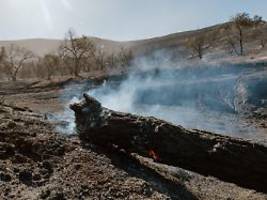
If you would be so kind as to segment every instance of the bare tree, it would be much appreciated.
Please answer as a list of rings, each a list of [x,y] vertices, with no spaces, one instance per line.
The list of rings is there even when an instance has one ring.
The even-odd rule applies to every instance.
[[[58,66],[60,62],[60,60],[58,56],[56,55],[50,54],[46,54],[42,60],[42,62],[45,68],[46,68],[47,76],[47,80],[51,80],[51,78],[56,72],[58,68]]]
[[[206,35],[201,35],[193,37],[187,39],[186,43],[186,47],[190,49],[191,51],[193,56],[195,55],[199,56],[197,57],[201,59],[203,58],[204,51],[209,48],[209,45],[205,36]]]
[[[75,77],[79,76],[80,70],[81,70],[82,60],[91,56],[95,53],[95,46],[92,41],[88,38],[84,36],[80,38],[75,37],[75,35],[74,31],[70,29],[67,33],[64,41],[60,47],[61,55],[62,55],[64,59],[69,61],[69,57],[73,60],[73,64],[74,70],[73,70]]]
[[[243,56],[244,54],[244,48],[245,34],[245,30],[254,26],[255,26],[256,23],[259,23],[259,19],[260,20],[262,19],[258,16],[255,16],[254,19],[250,17],[248,13],[240,13],[235,16],[231,18],[230,22],[232,22],[232,24],[226,28],[229,30],[231,30],[232,34],[232,36],[227,38],[230,45],[233,49],[233,51],[239,55]],[[238,45],[236,45],[236,41],[238,41]]]
[[[257,15],[256,14],[253,18],[253,23],[255,27],[257,27],[263,24],[264,24],[264,22],[261,16]]]
[[[33,59],[34,56],[32,52],[22,47],[17,46],[13,44],[9,45],[11,46],[6,47],[5,53],[2,58],[2,61],[5,69],[5,73],[11,78],[11,80],[15,81],[17,80],[17,76],[19,71],[23,66],[25,64],[30,60]]]

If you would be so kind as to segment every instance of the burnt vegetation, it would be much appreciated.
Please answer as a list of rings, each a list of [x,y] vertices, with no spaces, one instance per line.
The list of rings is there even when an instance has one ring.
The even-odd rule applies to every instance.
[[[191,51],[193,57],[197,57],[202,60],[204,54],[206,53],[209,48],[214,49],[218,48],[224,51],[233,55],[240,56],[248,55],[250,50],[249,43],[256,41],[258,41],[258,45],[264,48],[266,43],[266,34],[267,36],[266,24],[260,16],[256,15],[252,17],[247,13],[238,13],[238,14],[230,18],[229,22],[221,25],[215,29],[207,32],[201,32],[196,36],[194,36],[187,38],[186,43],[187,48]]]
[[[97,46],[93,40],[85,36],[80,37],[76,36],[75,31],[71,29],[66,34],[65,38],[62,42],[57,51],[46,54],[42,57],[34,55],[31,51],[17,45],[13,44],[1,47],[0,58],[0,66],[1,78],[7,78],[8,80],[17,81],[18,77],[22,79],[35,78],[51,80],[54,77],[63,77],[65,76],[82,77],[81,74],[86,74],[94,71],[125,70],[129,67],[134,56],[130,50],[123,48],[117,53],[106,53],[103,46]]]
[[[136,56],[148,55],[151,47],[157,50],[158,46],[145,47],[142,51],[137,50],[135,46],[128,48],[121,46],[119,51],[107,52],[104,46],[99,44],[90,38],[85,36],[78,36],[73,29],[67,31],[64,39],[58,49],[45,55],[41,56],[34,55],[33,53],[25,48],[14,44],[1,47],[0,58],[0,66],[1,78],[16,81],[18,77],[19,79],[37,78],[46,79],[50,80],[54,77],[61,77],[66,76],[81,77],[96,71],[107,72],[114,70],[121,71],[127,71],[131,65]],[[174,59],[180,54],[187,58],[191,59],[196,58],[201,59],[212,52],[219,51],[235,56],[247,56],[264,51],[267,43],[267,26],[265,21],[260,16],[256,15],[252,17],[247,13],[240,13],[230,18],[229,22],[207,29],[202,29],[184,36],[184,39],[175,46],[167,46],[166,49],[171,48]],[[183,48],[184,52],[176,52],[175,48]]]
[[[188,108],[201,113],[201,117],[206,117],[205,111],[212,111],[214,124],[218,123],[214,112],[226,117],[222,126],[232,126],[226,119],[228,115],[247,120],[245,124],[261,123],[260,127],[267,128],[266,64],[256,60],[255,64],[230,64],[219,69],[212,65],[204,66],[197,68],[189,63],[199,63],[215,51],[220,57],[227,56],[239,59],[249,57],[266,52],[267,38],[267,23],[259,16],[252,17],[244,12],[230,18],[229,22],[212,27],[182,34],[178,37],[162,37],[157,43],[150,45],[156,40],[150,39],[139,42],[119,43],[116,50],[108,51],[106,46],[87,36],[78,36],[73,29],[69,29],[57,49],[41,56],[22,47],[14,44],[0,47],[0,184],[0,199],[180,199],[184,200],[199,199],[251,199],[255,200],[266,199],[267,187],[267,148],[265,143],[238,138],[234,135],[228,136],[215,134],[211,132],[184,128],[159,119],[119,112],[103,107],[101,103],[89,95],[84,94],[84,100],[70,105],[71,110],[67,109],[71,122],[62,116],[56,119],[56,115],[65,115],[63,104],[68,103],[74,93],[81,97],[81,93],[104,87],[103,94],[107,96],[110,89],[120,95],[122,87],[128,78],[137,80],[126,84],[132,86],[140,83],[141,87],[126,87],[124,94],[130,98],[114,98],[118,101],[109,101],[120,106],[132,97],[134,108],[145,109],[154,105],[166,107],[169,115],[171,108],[183,118],[183,110],[176,111],[175,108]],[[137,71],[127,74],[140,57],[149,57],[145,64],[155,67],[146,71]],[[183,68],[159,68],[167,63],[177,67],[180,57],[190,64]],[[172,55],[166,58],[153,52],[163,49]],[[69,124],[76,127],[70,135],[66,135]],[[135,95],[129,94],[131,89],[136,91]],[[258,137],[253,129],[253,139]],[[246,138],[244,132],[241,138]],[[165,44],[161,45],[161,39]],[[57,128],[63,128],[63,132]]]

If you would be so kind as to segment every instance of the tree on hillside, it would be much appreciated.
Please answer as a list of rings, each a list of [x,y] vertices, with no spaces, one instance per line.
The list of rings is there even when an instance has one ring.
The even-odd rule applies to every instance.
[[[6,75],[8,75],[11,80],[16,81],[18,73],[23,66],[32,59],[33,59],[34,56],[32,52],[22,47],[17,46],[13,44],[11,44],[3,50],[2,48],[1,58],[4,67],[4,71]],[[3,52],[4,50],[4,54]]]
[[[254,16],[254,18],[251,18],[248,13],[239,13],[230,19],[231,24],[229,24],[226,28],[227,32],[227,41],[232,51],[238,55],[243,56],[244,54],[244,43],[246,38],[245,31],[250,28],[254,27],[258,24],[261,23],[262,19],[260,16]]]
[[[69,61],[69,58],[71,58],[73,62],[73,66],[74,68],[73,72],[76,77],[80,75],[79,74],[81,70],[82,64],[82,60],[83,60],[95,54],[96,49],[94,43],[88,38],[84,36],[80,37],[82,38],[77,38],[73,30],[69,30],[66,35],[66,37],[64,41],[61,45],[60,47],[61,55],[64,57],[62,58]]]
[[[42,60],[42,63],[46,69],[47,75],[47,80],[51,80],[51,78],[56,72],[58,68],[59,63],[60,65],[60,60],[58,56],[56,55],[50,54],[46,54]]]
[[[186,47],[191,50],[192,54],[192,56],[198,55],[196,56],[201,59],[203,58],[204,51],[209,48],[209,46],[206,38],[205,35],[201,35],[193,37],[187,39],[186,43]]]
[[[253,18],[253,23],[255,27],[259,26],[263,24],[264,24],[264,22],[261,16],[257,15],[256,14]]]

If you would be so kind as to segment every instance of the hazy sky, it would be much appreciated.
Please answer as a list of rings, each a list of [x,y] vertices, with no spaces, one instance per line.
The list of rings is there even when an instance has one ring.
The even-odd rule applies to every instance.
[[[131,40],[163,35],[175,32],[199,28],[226,21],[231,16],[238,12],[247,12],[260,15],[267,19],[267,0],[0,0],[0,40],[26,38],[62,38],[67,29],[71,27],[75,29],[77,33],[116,40]]]

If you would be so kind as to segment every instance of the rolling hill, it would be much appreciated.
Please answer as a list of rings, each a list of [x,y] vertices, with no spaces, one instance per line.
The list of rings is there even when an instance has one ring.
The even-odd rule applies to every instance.
[[[105,52],[109,53],[115,53],[119,52],[122,48],[127,49],[132,51],[134,55],[148,55],[158,50],[170,50],[174,55],[178,55],[183,58],[187,58],[190,57],[190,51],[185,47],[185,43],[188,38],[197,36],[202,34],[206,34],[213,33],[217,34],[217,44],[216,48],[213,47],[208,49],[206,53],[209,54],[209,58],[214,59],[221,59],[222,57],[229,60],[230,55],[225,52],[224,46],[227,35],[219,33],[229,22],[226,23],[220,24],[205,28],[197,30],[188,31],[184,32],[179,32],[163,36],[148,39],[132,41],[124,41],[122,42],[105,39],[94,37],[90,37],[95,43],[98,48],[103,48]],[[6,46],[10,44],[15,44],[26,48],[34,52],[38,56],[42,56],[48,53],[52,53],[56,52],[62,40],[56,39],[26,39],[20,40],[0,41],[0,46]],[[249,57],[258,58],[265,58],[267,54],[267,50],[265,49],[258,51],[260,44],[257,38],[255,38],[252,34],[248,34],[250,35],[246,45],[250,47]],[[262,32],[263,31],[267,32],[267,22],[260,28]],[[235,58],[231,57],[231,59],[238,60],[241,58]]]

